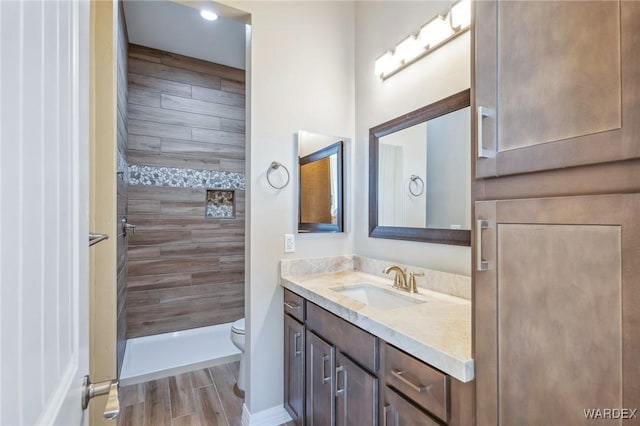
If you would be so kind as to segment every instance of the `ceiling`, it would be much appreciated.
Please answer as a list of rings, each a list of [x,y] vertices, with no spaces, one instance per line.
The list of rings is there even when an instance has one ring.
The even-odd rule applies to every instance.
[[[234,20],[221,17],[214,21],[207,21],[201,18],[197,9],[169,1],[156,1],[124,0],[125,19],[130,43],[137,44],[233,67],[245,70],[245,24]]]

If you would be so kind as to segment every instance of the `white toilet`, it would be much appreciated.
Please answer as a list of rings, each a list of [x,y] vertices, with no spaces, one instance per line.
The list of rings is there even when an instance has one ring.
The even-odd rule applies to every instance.
[[[238,396],[244,398],[244,374],[245,376],[244,367],[245,333],[245,318],[241,318],[232,324],[230,336],[232,342],[241,352],[239,371],[237,383],[234,387],[234,392]]]

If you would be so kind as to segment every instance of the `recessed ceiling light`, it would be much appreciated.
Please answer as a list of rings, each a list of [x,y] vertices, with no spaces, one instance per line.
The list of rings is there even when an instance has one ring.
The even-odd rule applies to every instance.
[[[213,21],[217,19],[218,17],[219,16],[215,13],[207,10],[201,10],[200,12],[200,16],[206,20],[211,21]]]

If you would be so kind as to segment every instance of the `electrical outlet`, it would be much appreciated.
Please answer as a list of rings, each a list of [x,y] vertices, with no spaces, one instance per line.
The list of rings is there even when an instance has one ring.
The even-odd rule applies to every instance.
[[[285,234],[284,237],[284,252],[287,253],[291,253],[295,252],[295,238],[294,234]]]

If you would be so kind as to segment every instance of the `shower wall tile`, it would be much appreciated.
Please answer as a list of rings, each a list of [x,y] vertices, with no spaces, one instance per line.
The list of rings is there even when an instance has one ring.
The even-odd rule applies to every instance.
[[[129,44],[128,146],[127,151],[128,208],[129,222],[137,226],[135,234],[129,238],[128,259],[127,333],[129,338],[233,321],[244,315],[245,113],[244,71],[145,47]],[[207,189],[232,190],[235,200],[235,214],[233,218],[206,218]]]

